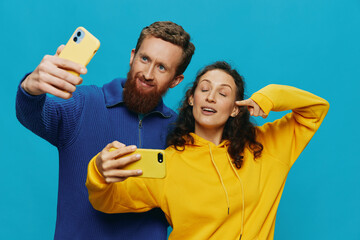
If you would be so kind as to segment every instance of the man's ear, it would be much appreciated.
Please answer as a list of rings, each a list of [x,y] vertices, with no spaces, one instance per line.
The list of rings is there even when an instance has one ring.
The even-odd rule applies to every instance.
[[[240,110],[238,106],[236,105],[235,105],[230,116],[232,117],[236,117],[238,115]]]
[[[179,84],[184,79],[184,75],[182,74],[177,76],[172,80],[172,81],[169,87],[172,88],[173,88]]]
[[[134,61],[135,53],[135,49],[132,49],[131,54],[130,61],[130,65],[132,65],[133,59]]]

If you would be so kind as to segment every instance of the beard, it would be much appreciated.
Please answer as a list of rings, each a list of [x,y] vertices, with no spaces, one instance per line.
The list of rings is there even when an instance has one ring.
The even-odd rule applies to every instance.
[[[136,113],[144,114],[149,112],[155,108],[158,104],[162,97],[168,90],[169,86],[165,86],[164,88],[160,89],[157,88],[156,82],[152,82],[154,85],[152,91],[143,91],[137,87],[137,78],[142,81],[146,81],[141,73],[137,73],[134,77],[133,74],[133,70],[131,66],[127,76],[127,80],[124,87],[123,94],[123,98],[124,102],[128,109]]]

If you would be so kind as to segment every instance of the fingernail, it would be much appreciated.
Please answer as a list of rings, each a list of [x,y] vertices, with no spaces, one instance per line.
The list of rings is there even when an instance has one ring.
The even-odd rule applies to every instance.
[[[141,155],[140,154],[136,154],[135,157],[137,158],[141,158]]]
[[[137,170],[137,174],[142,174],[142,170]]]
[[[80,72],[82,73],[80,74],[85,74],[86,73],[86,69],[85,68],[81,68]]]
[[[136,150],[136,146],[132,145],[134,146],[131,146],[131,150]]]

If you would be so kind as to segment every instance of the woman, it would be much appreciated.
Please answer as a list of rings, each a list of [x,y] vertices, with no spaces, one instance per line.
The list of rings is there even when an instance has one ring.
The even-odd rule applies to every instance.
[[[327,101],[310,93],[288,86],[270,85],[253,94],[250,99],[244,100],[244,84],[240,75],[225,62],[217,62],[206,67],[198,74],[192,88],[188,90],[184,99],[175,128],[168,138],[169,146],[166,150],[167,162],[167,177],[163,179],[148,179],[130,178],[125,181],[113,183],[102,176],[115,177],[100,166],[106,159],[97,160],[106,150],[101,153],[89,163],[87,185],[89,192],[89,198],[94,208],[107,213],[126,212],[143,212],[159,206],[164,212],[173,229],[169,239],[273,239],[276,213],[287,175],[292,165],[305,147],[322,122],[329,108]],[[249,120],[249,115],[266,117],[270,111],[283,111],[292,109],[292,112],[272,123],[268,123],[260,127],[254,127]],[[118,181],[124,180],[118,177]]]

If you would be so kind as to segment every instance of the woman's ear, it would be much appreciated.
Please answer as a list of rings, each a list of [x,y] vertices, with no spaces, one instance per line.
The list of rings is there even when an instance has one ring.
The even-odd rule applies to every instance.
[[[191,106],[193,106],[193,100],[194,102],[193,95],[191,95],[188,100],[188,104]]]
[[[230,116],[232,117],[236,117],[238,115],[240,110],[238,106],[236,105],[235,105]]]

